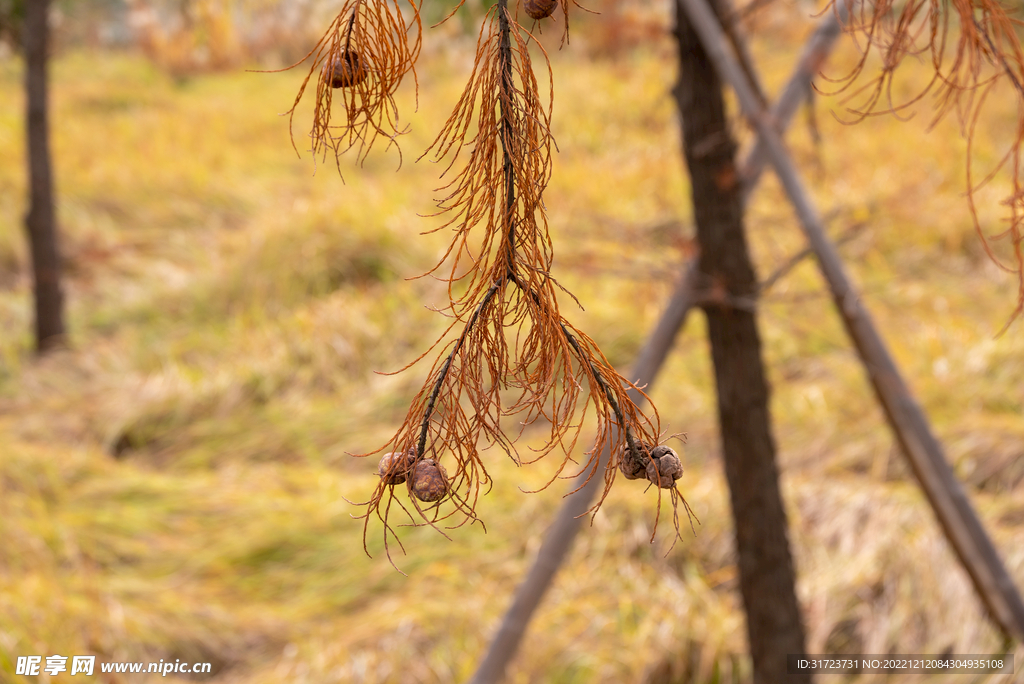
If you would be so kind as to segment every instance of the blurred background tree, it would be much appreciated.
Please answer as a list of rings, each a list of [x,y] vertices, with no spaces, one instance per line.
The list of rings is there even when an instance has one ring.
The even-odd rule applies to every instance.
[[[43,353],[62,345],[65,336],[64,305],[61,278],[60,249],[55,208],[53,175],[51,158],[48,73],[50,42],[50,0],[34,0],[23,6],[12,6],[10,14],[15,36],[20,37],[25,57],[26,130],[30,206],[25,221],[31,251],[35,313],[35,339],[38,352]],[[19,31],[16,23],[20,15],[22,23]]]

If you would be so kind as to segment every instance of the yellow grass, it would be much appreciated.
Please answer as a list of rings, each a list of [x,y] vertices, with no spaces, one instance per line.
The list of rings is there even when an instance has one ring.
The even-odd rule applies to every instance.
[[[469,47],[447,33],[446,44],[423,57],[419,114],[408,91],[400,97],[414,132],[403,140],[404,165],[392,154],[373,153],[361,169],[344,160],[344,186],[332,166],[294,157],[283,118],[299,74],[228,73],[175,81],[132,55],[73,53],[53,64],[54,150],[73,349],[38,362],[30,353],[29,279],[20,218],[25,210],[19,62],[0,61],[0,679],[13,682],[17,655],[96,654],[100,660],[210,660],[217,682],[455,682],[467,679],[559,504],[564,482],[534,496],[521,493],[546,481],[551,463],[520,470],[496,453],[489,463],[498,483],[479,510],[488,527],[457,530],[449,542],[431,530],[404,528],[400,575],[383,558],[379,528],[372,528],[365,557],[356,506],[372,490],[374,463],[348,457],[377,447],[399,423],[425,369],[382,377],[416,357],[442,328],[443,284],[407,278],[427,270],[441,252],[444,236],[425,236],[438,167],[414,161],[446,116],[466,76]],[[1014,278],[995,269],[979,249],[963,199],[963,143],[952,124],[926,132],[924,110],[909,124],[882,117],[848,128],[835,121],[836,98],[821,98],[816,107],[824,144],[817,150],[800,124],[788,138],[823,210],[836,212],[834,234],[859,221],[865,225],[842,249],[857,282],[1017,582],[1024,587],[1024,340],[1019,323],[994,339],[1014,303]],[[834,649],[842,638],[867,653],[995,653],[1003,649],[898,453],[811,261],[781,280],[765,301],[760,318],[810,652]],[[576,547],[538,615],[510,675],[510,682],[715,682],[749,674],[716,431],[714,396],[701,317],[695,314],[652,393],[667,428],[689,432],[681,487],[703,524],[671,549],[668,526],[650,543],[654,496],[622,480]],[[632,360],[674,283],[691,216],[670,89],[675,75],[670,47],[665,41],[611,60],[588,60],[574,47],[555,55],[555,133],[560,150],[546,200],[556,241],[556,277],[580,298],[587,311],[562,310],[621,366]],[[767,176],[748,215],[752,246],[762,277],[804,245],[778,185]],[[754,46],[773,92],[784,79],[807,23],[768,20]],[[1014,112],[997,108],[982,141],[990,146]],[[998,221],[999,207],[982,205],[983,221]],[[787,5],[776,13],[803,16],[807,11]],[[52,682],[89,681],[64,674]]]

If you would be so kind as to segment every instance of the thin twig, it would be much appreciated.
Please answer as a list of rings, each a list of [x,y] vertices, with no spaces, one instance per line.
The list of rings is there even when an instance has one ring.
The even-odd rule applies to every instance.
[[[624,429],[626,441],[630,450],[634,457],[644,461],[645,457],[641,449],[637,446],[633,435],[615,397],[588,354],[582,349],[577,339],[569,330],[563,321],[559,326],[567,342],[575,350],[578,361],[587,365],[601,392],[605,397],[616,416],[620,428]],[[513,275],[509,278],[523,293],[531,297],[536,304],[540,307],[541,301],[538,294]]]
[[[973,20],[975,26],[984,38],[991,51],[993,56],[996,57],[1003,67],[1006,73],[1019,93],[1024,99],[1024,88],[1009,64],[1006,59],[1003,53],[997,49],[996,45],[987,31],[982,25],[976,17]]]
[[[416,455],[417,460],[422,459],[425,452],[427,435],[436,400],[446,379],[453,360],[461,349],[466,338],[472,329],[484,309],[500,288],[500,283],[495,283],[487,292],[467,323],[442,367],[432,389],[422,420]]]
[[[760,297],[805,259],[815,253],[812,247],[807,246],[792,256],[761,282],[757,289],[757,296]],[[836,246],[838,247],[852,240],[864,226],[864,222],[858,222],[848,227],[836,240]]]
[[[499,45],[500,79],[500,100],[501,136],[503,160],[503,173],[506,186],[506,201],[504,222],[506,226],[507,244],[507,269],[509,276],[514,278],[515,270],[515,176],[511,148],[513,137],[513,129],[511,100],[513,95],[511,41],[507,10],[507,0],[499,0],[498,6],[500,41]]]

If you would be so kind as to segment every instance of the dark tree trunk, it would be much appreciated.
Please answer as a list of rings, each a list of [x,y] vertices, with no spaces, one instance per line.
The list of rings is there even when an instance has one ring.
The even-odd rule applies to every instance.
[[[31,249],[34,280],[36,349],[41,353],[61,344],[64,338],[63,304],[60,283],[60,268],[53,196],[53,184],[49,144],[47,88],[48,32],[47,20],[50,0],[31,0],[25,6],[25,21],[22,37],[26,61],[26,73],[25,80],[27,107],[26,123],[30,196],[30,208],[25,220]]]
[[[684,150],[692,185],[694,213],[700,250],[700,283],[718,303],[704,303],[715,373],[724,459],[735,526],[741,592],[747,616],[748,636],[756,684],[810,682],[810,675],[787,675],[787,655],[804,653],[804,632],[795,593],[794,568],[787,537],[787,523],[780,492],[768,407],[769,393],[762,361],[760,340],[753,311],[743,305],[729,306],[729,302],[751,301],[757,286],[745,239],[740,179],[735,166],[736,145],[728,129],[721,84],[688,20],[677,9],[675,32],[679,47],[680,72],[675,94],[682,119]]]

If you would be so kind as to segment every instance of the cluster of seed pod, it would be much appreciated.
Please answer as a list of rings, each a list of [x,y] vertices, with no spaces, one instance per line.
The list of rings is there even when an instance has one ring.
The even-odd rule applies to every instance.
[[[619,469],[628,480],[646,479],[657,486],[666,489],[673,489],[676,481],[682,477],[683,471],[681,461],[675,451],[666,445],[660,445],[650,448],[639,442],[637,446],[640,453],[635,453],[626,445],[622,446],[619,459]]]
[[[535,20],[539,20],[551,16],[557,6],[557,0],[524,0],[524,8],[528,16]]]
[[[364,66],[362,58],[358,51],[347,49],[333,59],[328,59],[323,66],[325,76],[330,79],[331,85],[334,89],[357,86],[367,78],[367,71]]]
[[[441,500],[449,492],[449,482],[447,472],[441,464],[430,458],[417,460],[415,448],[402,452],[385,453],[378,465],[377,473],[386,485],[396,485],[408,482],[409,492],[421,501],[431,503]]]

